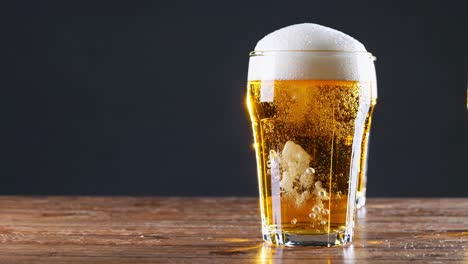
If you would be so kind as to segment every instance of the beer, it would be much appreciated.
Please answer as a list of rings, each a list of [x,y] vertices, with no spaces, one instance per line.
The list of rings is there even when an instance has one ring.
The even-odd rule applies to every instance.
[[[353,149],[360,148],[362,136],[354,124],[364,127],[364,120],[357,120],[369,114],[370,106],[369,84],[355,81],[329,80],[288,80],[256,81],[248,81],[247,101],[254,134],[261,198],[261,205],[263,226],[269,229],[269,233],[273,234],[279,230],[292,234],[323,235],[342,232],[346,227],[349,194],[355,192],[353,185],[349,183]],[[263,103],[264,94],[274,93],[274,100]]]

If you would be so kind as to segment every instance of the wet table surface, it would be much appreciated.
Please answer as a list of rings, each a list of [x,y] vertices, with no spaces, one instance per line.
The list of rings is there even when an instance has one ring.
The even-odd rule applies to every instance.
[[[262,243],[257,199],[251,198],[127,197],[34,197],[0,196],[0,263],[226,263],[367,263],[468,263],[468,198],[448,199],[414,199],[400,198],[396,199],[370,198],[367,206],[359,211],[354,241],[348,245],[328,248],[310,247],[279,248]]]

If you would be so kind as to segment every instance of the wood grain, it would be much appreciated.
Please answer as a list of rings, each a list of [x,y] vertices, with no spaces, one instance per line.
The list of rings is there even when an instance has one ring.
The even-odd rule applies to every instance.
[[[367,206],[359,212],[354,242],[346,246],[329,248],[311,247],[279,248],[262,243],[257,198],[210,198],[150,197],[146,198],[124,197],[34,197],[0,196],[0,263],[367,263],[468,263],[468,198],[450,199],[369,199]]]

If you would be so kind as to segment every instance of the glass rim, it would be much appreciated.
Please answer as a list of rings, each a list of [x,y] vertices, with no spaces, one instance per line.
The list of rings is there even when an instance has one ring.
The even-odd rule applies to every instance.
[[[367,51],[351,51],[331,50],[256,50],[249,52],[249,57],[262,56],[266,56],[271,55],[277,53],[303,53],[314,54],[323,55],[327,54],[340,56],[341,55],[366,55],[374,61],[378,60],[377,59],[373,54]]]

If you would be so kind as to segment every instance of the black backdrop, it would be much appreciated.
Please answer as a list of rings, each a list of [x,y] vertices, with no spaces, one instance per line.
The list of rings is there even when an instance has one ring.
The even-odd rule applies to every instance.
[[[370,51],[377,56],[379,95],[370,145],[368,194],[372,196],[468,196],[468,113],[466,106],[468,31],[467,1],[266,1],[207,1],[92,1],[65,1],[54,3],[46,1],[12,1],[7,10],[5,28],[2,33],[3,98],[2,155],[0,194],[104,194],[157,195],[257,195],[254,154],[251,147],[251,131],[243,103],[247,76],[248,54],[260,38],[271,31],[294,23],[315,22],[343,31],[363,42]]]

